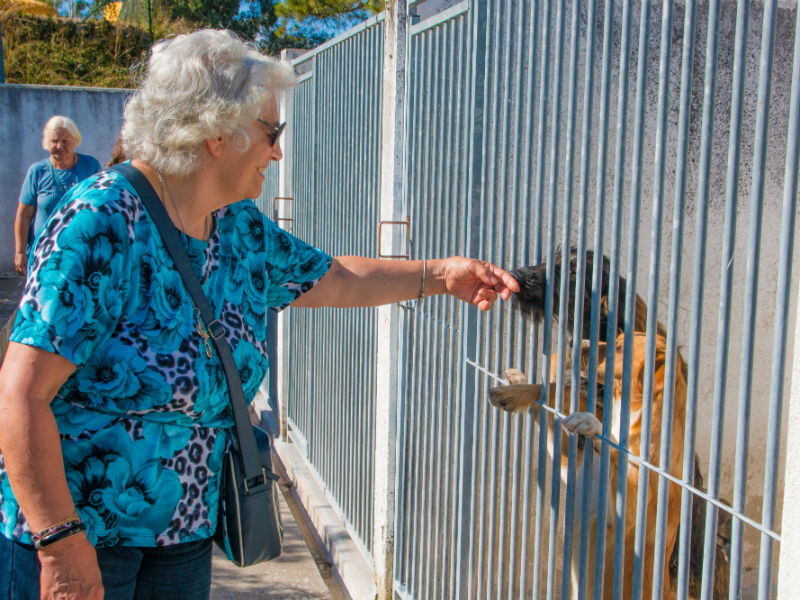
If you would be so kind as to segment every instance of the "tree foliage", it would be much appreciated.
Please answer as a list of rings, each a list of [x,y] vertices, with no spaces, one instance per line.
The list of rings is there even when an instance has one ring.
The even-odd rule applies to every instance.
[[[118,28],[105,21],[91,21],[81,24],[71,20],[6,13],[1,15],[6,83],[126,88],[132,87],[130,67],[144,59],[153,40],[147,32],[132,27]]]
[[[385,0],[283,0],[275,6],[278,17],[296,20],[299,24],[308,26],[318,24],[328,28],[341,29],[354,24],[384,10]]]

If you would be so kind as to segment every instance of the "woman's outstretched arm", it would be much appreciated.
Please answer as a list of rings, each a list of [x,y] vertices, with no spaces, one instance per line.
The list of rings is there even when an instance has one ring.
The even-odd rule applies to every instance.
[[[423,278],[423,261],[396,261],[372,259],[354,256],[341,256],[333,259],[330,270],[324,275],[316,286],[293,302],[292,306],[314,308],[326,306],[339,307],[354,307],[377,306],[418,298]],[[450,294],[485,311],[489,309],[498,296],[505,300],[509,299],[511,293],[519,290],[517,283],[507,272],[485,261],[460,257],[453,257],[445,259],[427,259],[424,269],[424,297],[442,294]]]

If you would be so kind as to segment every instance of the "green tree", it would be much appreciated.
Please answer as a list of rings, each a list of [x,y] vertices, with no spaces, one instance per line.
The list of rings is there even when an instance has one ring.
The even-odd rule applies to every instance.
[[[342,29],[355,24],[385,9],[385,0],[283,0],[275,6],[276,14],[283,19],[294,20],[301,26],[311,27],[315,25],[330,29]]]
[[[289,25],[276,14],[273,0],[180,0],[151,0],[148,15],[148,0],[125,0],[120,20],[146,30],[152,17],[154,38],[158,39],[173,34],[185,33],[203,27],[230,29],[245,39],[256,43],[263,52],[276,56],[284,48],[312,48],[326,41],[331,35],[303,26]],[[107,0],[94,0],[95,6]]]

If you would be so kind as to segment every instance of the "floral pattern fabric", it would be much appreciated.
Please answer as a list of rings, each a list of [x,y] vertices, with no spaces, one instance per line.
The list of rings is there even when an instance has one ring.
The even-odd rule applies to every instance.
[[[155,546],[206,538],[214,533],[219,497],[218,477],[233,421],[225,378],[217,354],[209,358],[197,329],[193,305],[153,223],[129,182],[114,172],[103,172],[72,188],[36,241],[26,288],[10,340],[59,354],[78,366],[51,404],[59,429],[68,485],[91,542],[100,548],[114,545]],[[217,318],[224,323],[248,402],[252,401],[267,372],[266,309],[282,310],[324,276],[331,263],[331,257],[282,231],[247,199],[217,211],[216,225],[208,243],[180,234]],[[11,489],[0,454],[0,525],[4,536],[31,544],[31,533]]]

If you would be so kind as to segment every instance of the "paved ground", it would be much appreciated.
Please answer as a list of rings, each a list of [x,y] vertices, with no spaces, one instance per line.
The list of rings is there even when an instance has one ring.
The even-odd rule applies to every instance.
[[[17,307],[23,291],[25,279],[15,273],[0,273],[0,328],[5,323]]]
[[[305,542],[302,534],[282,494],[280,498],[282,520],[284,527],[284,545],[283,554],[279,559],[244,569],[237,568],[227,561],[223,553],[214,548],[213,567],[211,600],[339,600],[344,598],[330,574],[330,566],[321,558],[315,559]],[[326,575],[324,581],[320,571]],[[318,557],[321,555],[312,547]]]
[[[8,339],[10,335],[13,322],[12,315],[13,317],[22,295],[25,281],[22,277],[13,272],[9,273],[0,273],[0,363],[2,363],[8,344]]]

